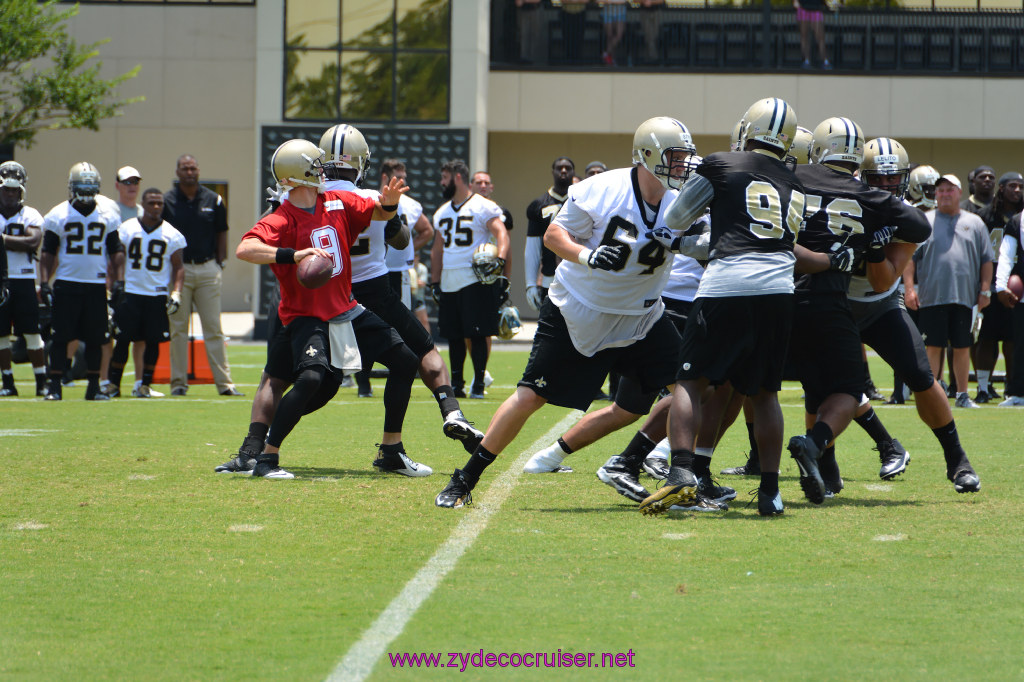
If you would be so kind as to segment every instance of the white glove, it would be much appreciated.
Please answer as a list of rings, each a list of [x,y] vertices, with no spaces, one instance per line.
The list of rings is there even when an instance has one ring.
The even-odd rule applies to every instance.
[[[546,295],[542,287],[535,285],[531,286],[528,286],[526,290],[526,296],[528,304],[536,311],[538,311],[546,298]]]
[[[283,195],[287,193],[287,189],[278,184],[276,182],[274,187],[268,186],[266,189],[268,203],[279,205],[281,204]]]
[[[172,291],[168,297],[166,306],[168,315],[173,315],[177,313],[181,304],[181,295],[179,291]]]

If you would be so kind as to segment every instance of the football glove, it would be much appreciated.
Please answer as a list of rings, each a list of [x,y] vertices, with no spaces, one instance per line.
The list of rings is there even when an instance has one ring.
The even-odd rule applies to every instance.
[[[610,245],[602,244],[592,251],[584,250],[581,254],[581,261],[583,255],[586,255],[585,264],[592,269],[599,269],[609,271],[616,271],[622,269],[626,263],[630,252],[627,246],[623,244]]]
[[[879,263],[885,260],[885,253],[884,248],[893,238],[895,230],[895,226],[887,226],[873,233],[866,253],[865,258],[868,262]]]
[[[275,183],[274,187],[269,185],[266,189],[267,197],[266,201],[270,204],[271,208],[276,209],[282,203],[282,199],[287,190],[280,185]]]
[[[442,293],[441,286],[439,282],[433,282],[428,285],[430,294],[435,302],[439,305]]]
[[[40,284],[39,291],[39,298],[47,312],[52,311],[53,303],[53,294],[51,286],[47,283]]]
[[[385,240],[389,240],[396,236],[401,230],[403,225],[400,218],[397,214],[386,222],[384,230],[384,236]]]
[[[173,315],[177,313],[181,304],[181,295],[179,291],[172,291],[167,300],[166,306],[167,314],[169,315]]]
[[[9,291],[7,286],[0,286],[0,308],[7,304],[9,297]]]
[[[110,293],[110,305],[112,309],[117,310],[123,305],[126,299],[125,282],[123,281],[115,281],[112,286]]]
[[[526,298],[528,303],[534,310],[539,311],[547,297],[545,290],[541,287],[536,285],[528,286],[526,290]]]
[[[853,269],[854,261],[854,253],[852,247],[846,247],[837,242],[832,245],[829,256],[830,264],[830,271],[849,272]]]
[[[696,234],[676,236],[670,228],[660,227],[646,233],[647,237],[659,243],[670,252],[679,253],[698,260],[707,260],[709,256],[710,240],[710,231],[702,231]]]

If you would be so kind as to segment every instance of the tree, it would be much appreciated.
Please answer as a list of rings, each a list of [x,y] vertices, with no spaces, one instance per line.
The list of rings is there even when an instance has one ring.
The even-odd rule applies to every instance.
[[[121,115],[123,107],[145,98],[116,99],[116,89],[121,83],[135,76],[140,67],[109,80],[99,77],[102,62],[96,61],[98,49],[106,40],[82,46],[67,34],[66,21],[78,13],[78,5],[65,9],[55,8],[56,0],[1,0],[0,6],[0,71],[0,144],[15,144],[30,148],[40,130],[81,129],[99,130],[100,121]]]

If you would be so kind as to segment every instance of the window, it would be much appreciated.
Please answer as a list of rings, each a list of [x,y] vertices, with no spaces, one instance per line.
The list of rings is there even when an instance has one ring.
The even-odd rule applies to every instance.
[[[450,53],[450,0],[287,0],[285,13],[284,118],[288,120],[367,122],[447,122],[449,117]]]

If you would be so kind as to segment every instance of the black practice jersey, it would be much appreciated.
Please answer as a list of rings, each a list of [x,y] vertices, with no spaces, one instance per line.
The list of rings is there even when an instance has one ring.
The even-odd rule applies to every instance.
[[[855,262],[859,263],[858,274],[864,274],[863,257],[874,233],[888,226],[896,226],[894,238],[905,242],[918,243],[925,241],[931,233],[931,228],[923,212],[906,204],[887,191],[870,187],[851,175],[818,164],[798,165],[795,172],[805,189],[805,225],[797,240],[800,245],[814,252],[828,253],[835,244],[854,248]],[[796,290],[817,293],[829,292],[844,293],[848,290],[851,273],[825,271],[820,273],[796,275]]]
[[[792,252],[795,239],[803,219],[804,206],[803,187],[792,171],[781,160],[756,152],[726,152],[710,154],[697,169],[697,173],[710,181],[715,191],[711,204],[710,260],[752,253]]]
[[[1015,257],[1015,263],[1010,274],[1016,274],[1024,278],[1024,244],[1021,240],[1021,214],[1019,213],[1013,216],[1006,225],[1004,229],[1005,236],[1013,237],[1017,242]],[[997,259],[1000,251],[996,250]]]
[[[545,194],[531,202],[526,211],[528,222],[527,237],[543,237],[550,223],[566,200],[566,196],[559,196],[550,188]],[[545,246],[542,246],[541,265],[541,274],[546,277],[553,277],[557,264],[557,256]]]

